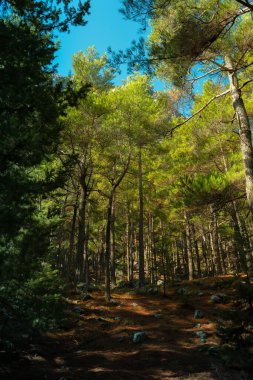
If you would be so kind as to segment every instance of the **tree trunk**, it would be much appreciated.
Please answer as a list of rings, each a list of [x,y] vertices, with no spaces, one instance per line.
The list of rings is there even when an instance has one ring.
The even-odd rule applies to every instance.
[[[109,302],[111,298],[110,283],[110,264],[111,244],[111,232],[112,212],[113,195],[113,192],[109,198],[107,208],[107,216],[106,233],[106,237],[105,242],[106,246],[105,255],[105,298],[107,302]]]
[[[237,118],[239,126],[240,138],[240,142],[243,161],[244,165],[246,184],[246,193],[249,207],[251,214],[253,220],[253,156],[252,137],[249,119],[241,94],[238,82],[237,73],[229,56],[225,56],[225,63],[228,70],[228,76],[230,84],[230,91],[233,105]]]
[[[211,233],[210,237],[211,239],[211,245],[213,257],[213,262],[214,266],[213,270],[213,274],[222,274],[222,269],[220,255],[219,249],[218,234],[218,230],[217,215],[213,205],[210,206],[211,216]]]
[[[116,284],[115,262],[116,247],[115,244],[115,194],[114,197],[112,201],[112,209],[111,228],[111,282],[114,287]]]
[[[139,287],[140,287],[144,286],[145,282],[145,278],[144,259],[144,226],[143,217],[144,213],[143,208],[143,189],[142,168],[142,154],[141,147],[139,147],[138,158],[138,165],[139,187],[139,247],[138,251],[139,255]]]
[[[82,183],[81,190],[81,202],[79,210],[78,232],[77,253],[77,258],[76,277],[77,281],[83,281],[84,279],[84,261],[85,239],[85,232],[86,214],[87,196],[86,189],[84,185]]]
[[[68,267],[69,265],[68,271],[69,275],[68,277],[73,280],[74,280],[75,259],[74,254],[75,236],[76,222],[78,209],[79,203],[79,191],[77,191],[75,202],[73,208],[73,214],[72,218],[70,234],[69,245],[69,261],[68,259],[69,264]]]
[[[188,278],[190,281],[193,280],[194,276],[194,272],[193,255],[191,240],[190,227],[190,226],[187,214],[185,212],[185,223],[186,241],[187,250],[188,266]]]

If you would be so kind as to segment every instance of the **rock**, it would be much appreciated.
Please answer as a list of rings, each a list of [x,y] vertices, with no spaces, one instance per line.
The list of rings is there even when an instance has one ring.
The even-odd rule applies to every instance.
[[[216,295],[212,295],[210,299],[211,299],[212,302],[217,303],[221,303],[222,302],[222,298],[220,296]]]
[[[178,290],[177,288],[177,293],[180,295],[186,295],[187,293],[187,289],[185,288],[179,288]]]
[[[89,294],[85,294],[83,298],[83,301],[85,301],[93,299],[93,297]]]
[[[203,331],[198,331],[197,333],[196,331],[196,335],[201,339],[204,339],[204,341],[207,337],[207,333]]]
[[[147,336],[145,332],[141,331],[142,332],[136,332],[133,337],[133,343],[142,343],[146,340]]]
[[[210,298],[212,302],[217,303],[225,303],[227,301],[228,297],[227,295],[223,293],[218,293],[220,294],[215,294],[210,297],[212,298]]]
[[[119,317],[115,317],[114,320],[119,321],[122,319]]]
[[[79,307],[76,307],[73,309],[74,313],[81,315],[85,314],[85,310]]]
[[[205,316],[204,315],[203,311],[199,310],[195,310],[194,314],[194,318],[197,319],[201,319]]]
[[[158,319],[162,318],[162,314],[156,313],[158,314],[154,314],[154,317]]]
[[[107,321],[106,319],[102,317],[99,317],[95,319],[100,322],[104,322],[108,323],[108,319]]]
[[[147,293],[150,294],[157,294],[159,291],[157,287],[151,287],[147,289]]]

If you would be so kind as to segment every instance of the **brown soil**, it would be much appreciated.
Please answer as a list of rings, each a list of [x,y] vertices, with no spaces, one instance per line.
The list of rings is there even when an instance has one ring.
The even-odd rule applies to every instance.
[[[197,288],[204,295],[191,295],[186,297],[178,295],[175,289],[170,290],[166,299],[160,295],[145,295],[126,293],[114,293],[113,298],[118,304],[106,304],[100,291],[92,293],[93,300],[82,302],[78,300],[72,300],[71,309],[80,306],[85,310],[85,315],[73,316],[73,327],[67,331],[56,333],[49,333],[38,339],[22,355],[12,362],[12,367],[8,375],[0,375],[0,379],[55,380],[88,380],[103,379],[107,380],[172,379],[206,380],[217,379],[227,380],[253,379],[250,375],[224,368],[219,360],[200,350],[201,343],[195,333],[201,330],[208,332],[206,346],[213,346],[219,343],[214,333],[217,314],[217,309],[230,306],[214,305],[210,300],[210,295],[215,292],[207,287]],[[147,335],[146,342],[139,344],[133,344],[133,334],[138,331],[145,331]],[[204,310],[205,316],[201,321],[194,319],[194,309]],[[156,318],[153,314],[161,314],[161,318]],[[199,322],[202,327],[195,327]]]

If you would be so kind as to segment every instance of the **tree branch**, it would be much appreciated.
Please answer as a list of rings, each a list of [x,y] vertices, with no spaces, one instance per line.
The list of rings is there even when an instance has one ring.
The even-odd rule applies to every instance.
[[[216,95],[210,99],[209,100],[208,102],[197,111],[189,117],[182,122],[178,124],[174,127],[172,128],[170,132],[172,133],[174,130],[183,125],[200,113],[206,108],[215,100],[223,96],[224,96],[230,92],[230,90],[229,89],[224,92],[220,94]]]

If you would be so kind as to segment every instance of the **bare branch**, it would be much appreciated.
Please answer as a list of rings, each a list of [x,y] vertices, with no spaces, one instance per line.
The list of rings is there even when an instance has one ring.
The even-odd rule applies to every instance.
[[[200,113],[212,103],[212,102],[221,97],[224,96],[230,92],[230,90],[229,89],[224,92],[220,94],[216,95],[210,99],[209,100],[208,102],[197,111],[189,117],[182,122],[178,124],[174,127],[171,129],[171,133],[172,132],[179,127],[183,125]]]

